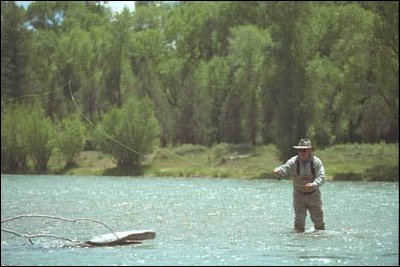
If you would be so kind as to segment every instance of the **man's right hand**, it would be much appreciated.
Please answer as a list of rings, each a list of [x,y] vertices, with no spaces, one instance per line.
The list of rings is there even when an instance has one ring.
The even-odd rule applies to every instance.
[[[273,170],[273,174],[278,175],[280,175],[278,168],[276,168]]]

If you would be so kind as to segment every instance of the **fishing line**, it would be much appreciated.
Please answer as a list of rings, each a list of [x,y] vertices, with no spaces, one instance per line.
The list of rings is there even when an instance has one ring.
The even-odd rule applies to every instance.
[[[58,89],[63,88],[67,85],[68,85],[69,82],[62,85],[51,90],[52,91],[42,93],[28,94],[16,97],[10,98],[6,100],[6,103],[11,102],[15,100],[20,99],[31,97],[39,97],[46,98],[50,95],[56,92]]]
[[[29,97],[34,97],[43,96],[47,97],[47,95],[49,95],[53,93],[55,91],[52,91],[44,93],[30,94],[24,95],[8,99],[6,102],[10,102],[18,99]]]
[[[120,141],[115,138],[102,129],[100,129],[100,132],[106,136],[108,138],[122,147],[128,150],[129,151],[141,156],[146,157],[147,157],[151,154],[146,155],[137,151],[130,147],[124,144]],[[72,100],[75,107],[83,118],[93,127],[96,128],[96,126],[81,110],[77,104],[73,95],[71,88],[70,82],[69,80],[68,86],[71,97]]]
[[[17,99],[21,99],[31,97],[39,97],[46,98],[57,91],[58,89],[63,88],[68,85],[69,94],[70,94],[72,102],[73,102],[74,106],[79,113],[82,118],[90,125],[94,128],[96,128],[96,124],[91,121],[83,112],[80,108],[76,101],[71,88],[71,79],[68,82],[48,92],[24,95],[8,99],[6,102],[10,102]],[[144,154],[128,146],[117,139],[105,131],[101,128],[98,130],[105,136],[112,141],[131,152],[143,157],[146,158],[150,157],[151,154]],[[178,154],[178,153],[168,150],[166,151],[173,155],[194,166],[203,168],[210,167],[210,164],[201,164],[191,161],[186,157]],[[268,169],[256,166],[252,166],[234,163],[236,164],[230,166],[233,167],[257,168],[259,169],[266,170]]]
[[[112,136],[102,129],[100,129],[100,132],[106,136],[108,138],[122,147],[128,150],[129,151],[141,156],[145,157],[150,157],[151,154],[144,154],[128,146]],[[68,84],[69,90],[73,104],[80,114],[85,120],[87,122],[93,127],[95,128],[96,126],[81,110],[77,104],[71,88],[70,81]],[[196,164],[198,163],[191,162],[186,158],[175,153],[171,151],[167,151],[170,153],[182,159],[190,164],[202,167],[206,167],[206,165]]]
[[[46,98],[48,97],[59,89],[64,88],[67,84],[71,99],[76,109],[85,121],[89,124],[94,128],[96,128],[96,124],[93,123],[83,112],[79,107],[72,92],[71,85],[71,79],[68,82],[48,92],[24,95],[8,99],[6,102],[10,102],[17,99],[21,99],[31,97],[39,97]],[[150,157],[151,154],[144,154],[128,146],[112,136],[102,129],[99,131],[109,139],[131,152],[141,156],[145,158]],[[191,161],[186,157],[182,156],[175,152],[167,150],[167,152],[179,158],[192,165],[197,166],[203,168],[210,167],[210,164],[201,164]],[[231,165],[231,167],[259,168],[257,169],[268,170],[262,167],[254,166],[239,164],[235,163],[235,165]]]

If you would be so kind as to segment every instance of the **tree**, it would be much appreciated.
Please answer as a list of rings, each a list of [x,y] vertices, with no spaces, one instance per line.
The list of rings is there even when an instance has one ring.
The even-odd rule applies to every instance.
[[[76,155],[83,150],[85,144],[86,138],[86,130],[85,126],[81,120],[80,114],[74,113],[63,119],[60,123],[58,127],[58,133],[56,139],[56,147],[66,160],[66,167],[72,166]]]
[[[8,102],[3,107],[1,114],[1,171],[7,173],[12,173],[27,169],[28,144],[27,135],[27,128],[24,123],[28,115],[27,108],[22,104]]]
[[[371,89],[373,82],[371,72],[371,52],[373,42],[374,14],[356,4],[333,5],[329,4],[320,6],[312,6],[311,15],[301,24],[310,26],[303,33],[303,42],[309,47],[313,47],[317,49],[309,49],[310,53],[306,70],[308,89],[309,109],[310,119],[313,123],[308,126],[307,135],[315,139],[317,143],[323,146],[330,145],[336,142],[352,142],[362,140],[360,124],[361,119],[365,117],[368,105],[377,101],[368,101],[375,96]]]
[[[44,173],[47,169],[47,165],[54,148],[55,129],[53,124],[50,119],[45,116],[43,108],[39,104],[35,104],[28,109],[28,114],[25,119],[24,126],[26,128],[27,148],[28,154],[34,162],[34,168],[37,173]]]
[[[306,86],[305,77],[305,63],[302,54],[301,45],[298,39],[301,31],[299,23],[302,17],[307,16],[307,12],[309,7],[309,3],[299,3],[291,2],[283,3],[279,2],[271,6],[269,13],[275,23],[271,30],[271,35],[273,39],[277,44],[272,53],[277,63],[276,70],[269,95],[275,102],[274,109],[276,110],[275,115],[274,139],[283,160],[287,158],[293,153],[289,144],[293,144],[306,135],[307,123],[306,110],[303,103],[304,99],[304,91]]]
[[[239,26],[231,29],[232,34],[230,39],[229,54],[228,56],[231,66],[234,66],[234,76],[233,78],[234,86],[238,87],[238,92],[240,92],[243,105],[242,110],[240,110],[241,106],[233,108],[238,108],[243,114],[243,128],[246,142],[256,145],[258,136],[260,132],[260,127],[261,119],[259,115],[261,106],[260,99],[260,91],[262,78],[263,65],[265,64],[267,53],[267,47],[272,45],[272,41],[268,31],[260,29],[252,25],[247,26]]]
[[[199,128],[196,135],[201,136],[197,139],[203,144],[209,145],[222,142],[223,138],[223,120],[222,122],[223,107],[229,87],[229,74],[230,70],[228,61],[223,57],[214,56],[209,62],[202,61],[196,73],[196,83],[198,86],[200,96],[197,99],[197,105],[200,109],[197,113]]]
[[[117,166],[125,169],[136,168],[140,167],[140,163],[146,154],[150,152],[157,143],[156,141],[159,134],[159,127],[154,115],[153,107],[148,99],[143,99],[139,100],[133,98],[124,103],[121,109],[115,108],[106,113],[96,128],[96,137],[100,150],[113,156],[117,161]]]
[[[375,13],[374,30],[374,38],[370,54],[372,62],[368,73],[369,75],[368,83],[369,88],[375,100],[364,107],[368,110],[367,111],[361,122],[364,132],[361,128],[361,134],[368,134],[368,125],[371,119],[370,114],[377,110],[380,110],[381,115],[377,117],[374,123],[381,126],[373,139],[368,138],[367,140],[372,141],[384,139],[393,142],[398,142],[399,136],[399,41],[399,3],[396,0],[387,2],[369,2],[367,3]]]
[[[30,52],[31,40],[29,32],[24,23],[25,21],[25,15],[24,10],[16,5],[14,1],[1,2],[1,92],[2,104],[4,100],[12,98],[13,101],[22,101],[20,97],[33,92],[31,88],[33,78],[31,74],[31,63]]]

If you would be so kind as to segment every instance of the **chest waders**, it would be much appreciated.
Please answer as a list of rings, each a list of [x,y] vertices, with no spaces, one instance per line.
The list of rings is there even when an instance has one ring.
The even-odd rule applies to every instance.
[[[316,199],[312,199],[306,200],[306,205],[294,202],[295,215],[296,213],[294,227],[297,232],[305,232],[305,223],[306,213],[308,209],[311,215],[311,219],[314,224],[314,228],[317,230],[325,230],[325,225],[323,221],[323,215],[322,204],[319,194]],[[300,164],[298,156],[296,159],[296,172],[298,176],[300,173]],[[315,170],[312,158],[310,164],[312,174],[315,179]],[[305,198],[306,195],[310,195],[316,191],[312,191],[312,192],[304,194],[299,198]]]

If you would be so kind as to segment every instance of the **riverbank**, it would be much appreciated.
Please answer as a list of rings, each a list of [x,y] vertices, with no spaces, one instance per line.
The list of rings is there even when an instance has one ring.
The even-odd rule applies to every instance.
[[[283,162],[279,160],[277,151],[274,145],[253,147],[246,145],[236,145],[220,144],[210,148],[202,146],[187,145],[171,148],[158,148],[143,161],[141,169],[123,170],[116,168],[115,160],[110,156],[97,151],[83,151],[77,158],[76,165],[64,169],[62,160],[56,157],[52,157],[49,166],[49,174],[88,175],[138,175],[148,177],[162,177],[166,176],[177,177],[225,177],[248,178],[265,178],[276,179],[271,173],[272,169]],[[397,144],[352,144],[338,145],[314,152],[324,163],[328,180],[398,181],[399,148]]]

